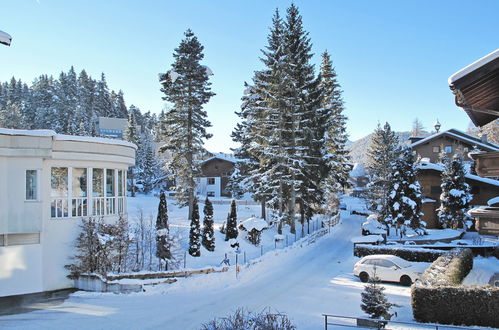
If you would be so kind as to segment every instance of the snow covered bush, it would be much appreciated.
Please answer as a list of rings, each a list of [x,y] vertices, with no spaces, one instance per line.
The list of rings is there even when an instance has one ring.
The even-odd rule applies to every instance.
[[[470,249],[455,249],[438,259],[425,271],[420,279],[411,289],[411,303],[415,320],[419,322],[428,322],[444,324],[484,326],[485,327],[499,327],[499,319],[496,314],[499,309],[499,288],[488,286],[475,286],[471,287],[459,285],[472,267],[473,257]]]
[[[372,318],[379,318],[382,316],[390,315],[389,314],[390,309],[396,305],[389,303],[384,293],[385,288],[379,284],[380,279],[376,277],[376,273],[374,268],[374,274],[369,280],[369,284],[365,286],[364,292],[361,293],[361,309]]]
[[[466,227],[466,223],[469,218],[467,211],[470,207],[472,196],[469,185],[465,181],[465,171],[462,159],[457,153],[452,160],[447,160],[445,163],[445,169],[442,173],[442,185],[441,183],[442,192],[440,196],[441,205],[438,209],[438,219],[442,228],[450,228],[454,229]]]
[[[228,215],[226,226],[225,231],[226,229],[226,235],[225,240],[227,241],[231,239],[234,239],[238,237],[237,220],[237,216],[236,203],[234,199],[233,201],[232,199],[230,208],[230,212]]]
[[[354,256],[358,257],[362,257],[370,255],[379,254],[388,254],[397,256],[408,261],[421,262],[432,262],[445,253],[447,252],[443,250],[428,249],[418,248],[412,248],[401,246],[377,245],[357,244],[354,248]]]
[[[225,317],[215,319],[201,326],[201,330],[268,330],[272,329],[281,330],[294,330],[297,328],[292,323],[286,314],[280,313],[271,313],[270,310],[264,310],[261,312],[256,314],[248,311],[242,308],[239,308],[230,315]]]
[[[214,230],[213,225],[214,227],[213,214],[213,206],[207,196],[204,206],[203,211],[204,215],[203,224],[202,245],[209,251],[211,252],[215,250],[215,239]]]

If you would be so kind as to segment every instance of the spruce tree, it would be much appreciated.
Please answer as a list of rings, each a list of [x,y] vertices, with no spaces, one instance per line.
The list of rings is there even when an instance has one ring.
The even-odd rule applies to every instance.
[[[454,229],[466,227],[466,221],[470,218],[467,214],[472,199],[472,195],[470,192],[470,187],[465,181],[465,176],[466,174],[461,157],[457,153],[453,158],[445,163],[445,169],[442,173],[442,185],[441,183],[442,192],[440,196],[441,205],[438,209],[438,218],[440,225],[444,228],[452,228]]]
[[[368,198],[369,208],[381,215],[382,219],[387,215],[387,192],[390,184],[391,172],[391,164],[396,160],[399,140],[387,122],[382,129],[379,123],[372,137],[371,144],[368,151],[369,162],[367,166],[371,181],[368,187]]]
[[[200,171],[199,158],[204,151],[203,141],[213,136],[205,130],[212,125],[207,119],[207,114],[203,107],[214,94],[210,87],[209,76],[212,72],[200,63],[204,56],[202,46],[192,31],[188,29],[185,33],[185,38],[175,50],[173,56],[175,60],[170,71],[160,75],[160,81],[163,86],[161,90],[165,95],[164,100],[171,103],[172,107],[165,112],[164,119],[165,130],[161,139],[165,144],[161,147],[160,151],[164,152],[168,151],[171,155],[170,160],[166,166],[169,173],[174,175],[176,186],[175,186],[177,201],[181,206],[189,206],[189,218],[193,213],[196,183],[194,178],[199,176]]]
[[[414,156],[413,151],[409,148],[405,148],[400,155],[391,166],[392,171],[389,188],[387,192],[388,196],[387,201],[387,214],[389,218],[393,220],[394,224],[400,225],[405,224],[416,230],[424,227],[420,219],[422,215],[421,211],[422,199],[421,187],[416,177],[417,171],[414,161]]]
[[[230,208],[230,212],[228,215],[226,227],[226,233],[225,240],[227,241],[231,239],[234,239],[238,237],[237,218],[237,213],[236,204],[235,200],[232,200]]]
[[[163,190],[160,195],[160,201],[158,207],[158,213],[156,223],[156,256],[165,264],[165,268],[167,271],[168,267],[167,260],[171,258],[172,256],[170,249],[169,240],[170,240],[169,235],[168,212],[167,205],[166,196]]]
[[[374,273],[374,276],[369,278],[369,284],[365,286],[364,290],[361,294],[361,309],[372,318],[379,318],[389,313],[390,309],[395,305],[388,302],[388,301],[384,293],[385,288],[379,284],[379,277],[378,279]]]
[[[200,221],[198,205],[195,198],[192,210],[191,219],[189,238],[189,253],[191,256],[198,257],[200,256],[200,238],[201,234],[200,229]]]
[[[101,73],[101,79],[96,84],[95,94],[94,99],[94,112],[96,116],[111,117],[113,116],[113,107],[107,82],[104,73]]]
[[[127,128],[124,133],[124,139],[140,147],[138,134],[137,129],[138,127],[135,115],[135,111],[130,111],[130,115],[128,121]],[[131,184],[131,197],[135,197],[135,174],[137,166],[131,166],[128,170],[128,176],[130,180]],[[139,163],[139,160],[137,159],[136,163]],[[139,154],[139,149],[136,153]]]
[[[203,227],[202,244],[207,250],[211,252],[215,250],[215,239],[214,230],[213,225],[214,227],[213,214],[213,207],[210,201],[207,196],[203,210],[204,216],[203,223]]]

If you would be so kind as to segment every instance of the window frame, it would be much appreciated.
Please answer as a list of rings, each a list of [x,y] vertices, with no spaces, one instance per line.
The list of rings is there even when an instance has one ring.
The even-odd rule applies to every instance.
[[[452,153],[453,151],[452,145],[446,145],[444,148],[444,152],[447,153]],[[450,151],[447,150],[449,149]]]
[[[214,177],[208,177],[207,180],[207,185],[215,185],[216,183],[216,178]],[[213,181],[212,182],[212,183],[209,182]]]
[[[24,171],[25,175],[24,180],[25,178],[24,193],[24,201],[27,202],[39,202],[41,201],[40,196],[40,184],[41,180],[40,175],[41,177],[41,171],[40,169],[30,168],[26,168]],[[36,176],[35,179],[35,198],[33,199],[28,199],[27,196],[27,172],[30,171],[35,171]]]

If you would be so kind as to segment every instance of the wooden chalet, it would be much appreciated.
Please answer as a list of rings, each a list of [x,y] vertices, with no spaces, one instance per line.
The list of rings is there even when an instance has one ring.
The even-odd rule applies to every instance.
[[[481,127],[499,118],[499,48],[491,53],[476,61],[452,75],[448,80],[451,89],[455,96],[455,103],[466,112],[475,125]],[[499,204],[492,204],[491,206],[483,207],[471,210],[469,213],[477,219],[477,229],[482,234],[499,236]],[[476,170],[479,175],[485,177],[499,177],[499,151],[484,151],[470,155],[476,160]],[[499,188],[496,192],[496,196],[499,195]]]

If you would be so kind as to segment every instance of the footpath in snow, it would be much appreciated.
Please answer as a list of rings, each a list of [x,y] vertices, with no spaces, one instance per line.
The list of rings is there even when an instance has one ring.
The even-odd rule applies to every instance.
[[[0,317],[0,328],[7,329],[199,329],[201,324],[217,317],[225,316],[241,306],[257,313],[265,308],[286,313],[300,329],[321,329],[323,325],[322,313],[365,317],[360,308],[360,295],[365,285],[353,276],[353,264],[360,259],[353,256],[351,238],[359,234],[360,224],[366,219],[342,210],[341,223],[313,244],[292,247],[267,253],[254,264],[248,267],[242,267],[237,279],[234,266],[229,272],[195,276],[180,280],[176,283],[151,286],[144,293],[124,294],[77,292],[60,305],[29,313]],[[398,320],[413,320],[410,305],[410,288],[387,284],[385,291],[390,301],[404,307],[397,308]],[[344,202],[351,205],[362,201],[346,196]]]

